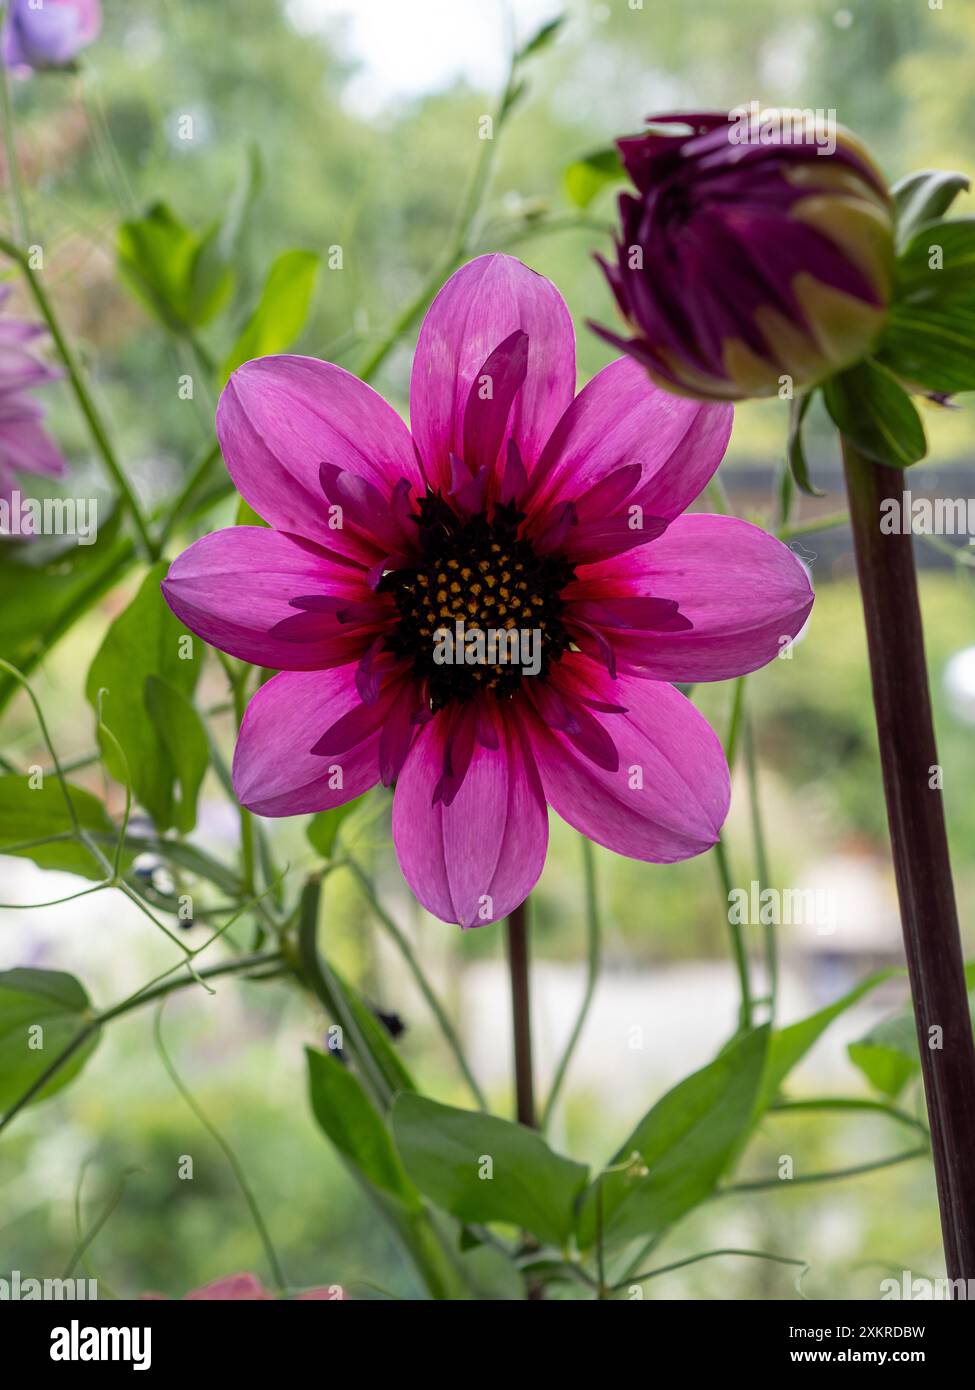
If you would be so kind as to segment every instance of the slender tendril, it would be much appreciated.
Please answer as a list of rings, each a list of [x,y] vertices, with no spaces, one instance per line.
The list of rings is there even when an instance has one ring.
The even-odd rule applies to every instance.
[[[184,1101],[224,1154],[243,1196],[262,1244],[275,1284],[282,1294],[287,1293],[288,1286],[278,1256],[251,1186],[232,1146],[209,1118],[181,1078],[165,1046],[162,1034],[162,1016],[165,1000],[161,998],[155,1012],[154,1023],[154,1038],[159,1056],[170,1079]]]

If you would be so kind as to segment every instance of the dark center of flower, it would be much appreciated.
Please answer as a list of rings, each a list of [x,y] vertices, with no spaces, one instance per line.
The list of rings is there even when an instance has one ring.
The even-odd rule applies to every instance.
[[[499,697],[510,697],[525,678],[543,678],[553,661],[557,661],[571,644],[562,621],[561,591],[574,576],[573,566],[559,557],[537,553],[530,541],[518,535],[524,516],[511,504],[496,504],[490,513],[461,518],[438,493],[429,493],[421,500],[415,517],[422,556],[417,565],[386,573],[378,588],[393,595],[400,620],[386,642],[389,649],[412,660],[416,674],[428,682],[432,709],[467,699],[488,688]]]

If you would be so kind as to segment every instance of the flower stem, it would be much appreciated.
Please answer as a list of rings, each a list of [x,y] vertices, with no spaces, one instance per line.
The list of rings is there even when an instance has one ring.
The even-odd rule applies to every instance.
[[[11,223],[16,240],[25,246],[29,243],[29,231],[24,197],[13,127],[13,114],[6,66],[0,58],[0,122],[3,128],[4,151],[11,212]],[[0,8],[0,33],[5,26],[8,6],[4,3]]]
[[[149,532],[146,518],[114,452],[107,430],[51,303],[26,253],[12,242],[0,236],[0,249],[20,266],[35,302],[43,318],[63,364],[78,404],[89,428],[92,439],[123,504],[131,516],[146,554],[151,561],[158,558],[159,551]]]
[[[509,971],[510,975],[513,1025],[516,1114],[519,1123],[532,1128],[536,1128],[530,1014],[528,918],[526,901],[510,914],[507,925]]]
[[[950,1279],[975,1277],[975,1052],[945,828],[911,535],[880,533],[880,501],[903,491],[903,472],[870,462],[844,438],[843,453],[858,571],[865,617],[885,799],[929,1119],[948,1274]]]

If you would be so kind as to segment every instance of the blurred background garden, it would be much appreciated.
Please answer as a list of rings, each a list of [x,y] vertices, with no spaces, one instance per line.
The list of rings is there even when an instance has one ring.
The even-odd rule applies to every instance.
[[[181,0],[104,0],[105,27],[77,73],[12,83],[28,204],[55,297],[113,425],[127,471],[148,508],[174,493],[211,434],[215,398],[196,368],[224,354],[234,327],[218,320],[192,344],[161,329],[117,276],[117,227],[160,200],[196,232],[214,218],[251,165],[260,178],[242,252],[238,302],[255,299],[272,256],[299,246],[323,256],[313,308],[297,349],[358,370],[443,257],[480,152],[479,118],[495,109],[511,43],[563,10],[568,17],[555,42],[532,61],[502,129],[473,247],[516,253],[558,285],[576,318],[581,384],[611,356],[585,320],[611,321],[610,299],[590,252],[606,248],[616,188],[599,188],[584,207],[564,171],[656,111],[716,109],[749,102],[831,109],[862,136],[891,180],[916,167],[967,168],[975,142],[975,6],[919,0],[675,0],[548,3],[543,0],[231,0],[212,6]],[[844,526],[815,529],[843,506],[838,458],[826,425],[810,415],[807,448],[823,499],[803,499],[789,540],[810,567],[818,595],[810,623],[790,655],[748,679],[744,744],[726,836],[733,884],[759,879],[748,777],[751,766],[765,829],[770,884],[829,893],[832,928],[780,927],[779,1021],[788,1023],[836,1000],[872,969],[902,963],[851,538]],[[149,1010],[113,1024],[76,1085],[20,1116],[0,1143],[0,1270],[59,1275],[77,1239],[125,1179],[116,1207],[85,1255],[105,1294],[157,1289],[172,1296],[241,1268],[268,1275],[261,1244],[225,1155],[174,1087],[155,1046]],[[184,989],[167,1005],[162,1025],[179,1074],[242,1163],[293,1285],[371,1282],[404,1297],[418,1292],[410,1267],[310,1117],[301,1046],[322,1043],[324,1024],[309,1003],[277,983],[225,982],[214,996]],[[711,1058],[735,1027],[736,996],[724,892],[712,855],[675,866],[642,865],[596,851],[603,934],[602,977],[551,1135],[557,1149],[597,1163],[667,1087]],[[811,1297],[874,1298],[885,1274],[942,1272],[932,1169],[923,1158],[818,1185],[783,1184],[709,1201],[665,1239],[658,1262],[725,1245],[778,1251],[810,1262],[802,1288]],[[916,542],[946,808],[967,959],[975,957],[975,554],[962,539]],[[462,933],[424,915],[411,900],[391,855],[386,797],[371,794],[344,828],[384,907],[416,940],[496,1109],[510,1114],[510,1026],[501,929]],[[101,893],[60,908],[0,912],[0,969],[33,964],[76,972],[102,1007],[171,964],[173,950],[118,893]],[[396,1044],[431,1094],[460,1106],[469,1099],[422,1000],[357,880],[341,869],[327,881],[325,950],[403,1030]],[[543,1093],[583,994],[586,938],[578,837],[553,819],[553,845],[533,906],[535,1048]],[[910,1148],[915,1140],[886,1115],[797,1112],[767,1116],[739,1169],[741,1180],[775,1175],[780,1156],[792,1155],[797,1174],[849,1168]],[[138,582],[104,596],[32,675],[61,758],[85,762],[95,746],[94,720],[82,692],[91,655]],[[741,405],[722,477],[738,514],[772,525],[787,421],[784,402]],[[907,982],[894,977],[840,1017],[790,1081],[790,1096],[876,1096],[847,1049],[903,1007]],[[967,407],[924,407],[930,456],[909,478],[915,495],[975,496],[975,423]],[[794,1276],[780,1265],[713,1260],[652,1283],[648,1298],[794,1298]],[[22,661],[41,603],[60,601],[57,569],[35,593],[0,549],[0,654]],[[66,389],[57,388],[49,420],[71,463],[73,492],[105,497],[83,423]],[[3,757],[16,769],[49,762],[27,699],[16,695],[2,716]],[[0,857],[3,902],[35,902],[71,892],[77,880]],[[195,838],[231,859],[238,817],[213,773],[204,786]],[[301,820],[270,824],[278,859],[299,876],[317,862]],[[413,328],[385,359],[373,383],[405,413]],[[732,686],[697,687],[693,697],[722,734],[731,716]],[[886,1095],[917,1115],[917,1079],[908,1059]],[[198,692],[203,705],[226,701],[224,673],[211,661]],[[746,929],[761,985],[762,927]],[[101,791],[98,766],[80,766],[73,780]],[[176,1177],[181,1155],[194,1157],[193,1181]],[[217,725],[228,753],[233,733],[229,711]],[[178,390],[184,375],[197,374],[193,400]],[[206,526],[233,520],[234,497]]]

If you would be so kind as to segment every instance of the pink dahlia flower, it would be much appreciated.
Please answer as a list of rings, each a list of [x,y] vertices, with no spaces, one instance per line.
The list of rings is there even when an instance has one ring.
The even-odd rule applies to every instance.
[[[620,227],[614,264],[599,260],[634,337],[625,339],[597,326],[596,332],[643,364],[657,382],[672,390],[704,399],[736,399],[777,394],[784,375],[797,387],[813,385],[867,355],[884,326],[894,269],[893,204],[883,178],[859,140],[841,127],[830,132],[800,111],[735,111],[650,117],[655,130],[616,143],[635,190],[620,195]]]
[[[8,0],[2,40],[2,54],[5,65],[13,69],[43,69],[64,67],[72,62],[80,50],[95,38],[101,26],[101,12],[99,0],[17,0]]]
[[[43,408],[28,394],[32,388],[58,378],[60,374],[45,363],[32,351],[32,342],[45,331],[41,325],[0,315],[0,498],[9,501],[15,485],[15,472],[20,471],[48,476],[61,476],[66,469],[63,456],[42,426]],[[0,310],[9,296],[10,288],[0,288]]]
[[[278,1295],[266,1289],[254,1274],[244,1273],[218,1279],[185,1294],[182,1301],[277,1301]],[[294,1301],[341,1301],[345,1298],[341,1290],[337,1288],[317,1287],[294,1296]],[[142,1301],[168,1301],[166,1295],[151,1293],[141,1295]]]
[[[175,561],[162,588],[173,611],[189,628],[231,655],[281,671],[254,694],[243,721],[234,757],[234,784],[241,803],[262,816],[284,816],[336,807],[378,783],[394,785],[393,838],[403,872],[420,903],[442,919],[470,928],[503,917],[524,900],[542,871],[548,835],[546,802],[582,833],[625,856],[668,863],[698,854],[714,845],[729,803],[729,776],[721,745],[706,721],[670,682],[722,680],[763,666],[805,621],[813,596],[796,556],[766,532],[732,517],[682,514],[717,469],[731,429],[731,407],[680,400],[660,390],[627,358],[605,367],[576,397],[574,335],[568,310],[554,285],[512,258],[495,254],[468,263],[443,286],[421,327],[409,397],[412,432],[374,391],[338,366],[292,355],[254,360],[233,373],[217,408],[217,432],[232,478],[270,528],[239,527],[205,536]],[[515,631],[535,644],[531,660],[458,664],[438,659],[438,645],[460,618],[469,634]]]

